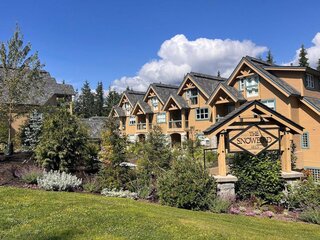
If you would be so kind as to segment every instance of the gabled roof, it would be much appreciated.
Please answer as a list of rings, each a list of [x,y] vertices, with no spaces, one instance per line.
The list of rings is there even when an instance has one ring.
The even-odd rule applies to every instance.
[[[122,101],[124,97],[125,96],[128,100],[132,107],[134,107],[137,102],[141,99],[143,99],[143,97],[145,93],[144,92],[129,90],[125,90],[127,91],[124,91],[120,100],[119,105],[120,106]]]
[[[180,94],[187,80],[190,79],[204,95],[208,98],[209,98],[211,94],[218,85],[221,81],[222,82],[226,81],[226,79],[221,77],[213,76],[205,74],[193,72],[191,72],[187,74],[180,86],[178,90],[177,94]]]
[[[75,92],[72,85],[67,84],[63,84],[57,83],[55,78],[51,77],[49,73],[45,71],[41,71],[40,76],[42,78],[41,83],[39,83],[36,87],[32,87],[29,89],[28,96],[24,101],[24,105],[29,105],[40,106],[44,105],[54,96],[70,96],[75,95]],[[3,95],[0,100],[5,102],[7,101],[7,97],[5,92],[3,92]],[[0,66],[0,78],[2,77],[3,71],[2,73],[2,69]]]
[[[92,139],[101,139],[101,134],[105,125],[107,118],[105,117],[93,117],[89,118],[83,118],[79,120],[86,126],[88,130],[89,136]]]
[[[229,78],[227,82],[229,86],[234,79],[235,79],[235,75],[243,65],[244,64],[246,64],[251,68],[258,74],[265,79],[272,85],[274,86],[281,91],[287,96],[300,96],[300,92],[290,85],[283,80],[273,75],[263,68],[266,67],[271,66],[275,66],[261,60],[247,56],[243,58],[242,59]]]
[[[111,117],[113,112],[114,112],[116,113],[118,117],[124,117],[126,116],[124,111],[121,107],[117,106],[113,106],[109,114],[109,117]]]
[[[170,96],[166,102],[163,107],[163,110],[166,110],[168,105],[170,101],[171,100],[175,102],[179,108],[180,109],[185,109],[189,108],[189,107],[187,103],[184,99],[184,98],[179,95],[170,95]]]
[[[317,111],[318,111],[319,114],[320,110],[320,100],[319,98],[315,98],[304,96],[302,99],[303,103],[304,101],[308,104],[312,106],[310,107],[312,107]]]
[[[264,69],[268,71],[291,71],[306,72],[311,73],[315,75],[320,76],[320,72],[317,70],[310,67],[294,66],[283,66],[274,65],[270,66],[263,66]]]
[[[153,111],[152,111],[150,106],[145,102],[141,100],[139,100],[135,105],[133,109],[132,108],[132,112],[133,114],[136,110],[136,109],[140,108],[143,112],[145,114],[153,113]]]
[[[170,95],[175,95],[179,87],[174,85],[165,84],[159,83],[154,83],[150,85],[144,97],[144,101],[146,101],[148,95],[151,89],[153,90],[158,97],[161,103],[163,104],[166,102]]]
[[[293,133],[300,133],[303,131],[303,127],[301,126],[289,119],[277,112],[271,109],[259,101],[255,100],[253,101],[249,101],[245,103],[238,108],[233,111],[205,130],[204,131],[205,134],[209,134],[215,131],[220,131],[221,128],[225,125],[227,125],[235,119],[241,116],[242,113],[251,108],[253,113],[254,112],[258,113],[263,111],[265,113],[270,113],[271,118],[276,121],[280,123],[284,126],[289,128]],[[283,123],[280,122],[285,122],[285,126]]]
[[[242,94],[242,93],[236,90],[235,88],[228,85],[224,82],[220,83],[219,84],[216,88],[212,93],[210,97],[207,102],[207,104],[211,104],[211,102],[217,94],[220,91],[218,90],[223,90],[229,97],[233,99],[234,102],[238,102],[238,101],[242,102],[246,101],[246,100]]]

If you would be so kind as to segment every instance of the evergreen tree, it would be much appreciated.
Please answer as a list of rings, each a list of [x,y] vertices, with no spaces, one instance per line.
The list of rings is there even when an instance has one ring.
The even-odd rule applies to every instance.
[[[269,50],[266,57],[266,62],[268,62],[270,64],[274,64],[274,60],[273,56],[271,52],[271,50]]]
[[[217,76],[217,77],[221,77],[221,74],[219,70],[218,69]]]
[[[105,100],[105,108],[104,112],[105,111],[104,115],[107,116],[108,116],[113,106],[117,105],[119,103],[121,96],[119,93],[113,90],[112,91],[109,87],[109,92]]]
[[[319,72],[320,70],[320,58],[318,59],[317,68],[316,68]]]
[[[307,56],[307,52],[306,49],[305,49],[303,44],[302,43],[299,55],[299,66],[306,67],[310,66],[309,65]]]
[[[103,114],[104,97],[103,94],[103,86],[102,82],[98,82],[97,89],[96,87],[95,102],[95,111],[94,115],[98,116],[102,116]]]
[[[21,140],[22,144],[26,149],[30,150],[34,150],[37,145],[39,142],[39,138],[42,130],[43,120],[43,115],[36,110],[34,110],[30,115],[28,120],[27,122],[22,129],[21,134]]]
[[[85,118],[90,118],[94,113],[94,95],[91,91],[90,85],[89,84],[86,80],[81,90],[81,92],[78,99],[78,115]]]

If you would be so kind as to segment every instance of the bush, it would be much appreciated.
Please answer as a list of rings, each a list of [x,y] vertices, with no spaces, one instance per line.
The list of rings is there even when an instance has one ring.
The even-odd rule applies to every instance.
[[[207,210],[211,207],[216,196],[216,185],[214,179],[210,177],[207,171],[205,171],[201,164],[186,156],[187,155],[182,155],[172,163],[172,169],[163,174],[159,180],[158,185],[159,195],[161,203],[171,206],[188,209],[197,210]]]
[[[71,115],[66,109],[63,108],[45,116],[40,141],[35,150],[36,158],[40,165],[48,171],[51,170],[57,170],[69,172],[84,164],[88,158],[88,151],[87,147],[88,143],[88,133],[75,116]]]
[[[299,219],[301,219],[303,221],[312,223],[320,225],[320,207],[318,207],[314,209],[311,208],[304,211],[300,214]]]
[[[285,187],[285,181],[281,177],[281,167],[279,159],[278,153],[272,152],[266,152],[254,157],[244,153],[240,154],[236,154],[230,166],[231,173],[237,176],[238,180],[236,183],[236,190],[237,196],[241,199],[249,199],[253,196],[264,200],[268,203],[278,203],[284,198],[283,191]]]
[[[27,150],[31,150],[33,151],[39,142],[40,141],[39,136],[40,138],[43,122],[43,114],[38,112],[39,111],[35,110],[30,113],[30,114],[25,124],[21,127],[20,132],[20,140],[23,148]]]
[[[215,198],[211,206],[210,207],[210,211],[214,212],[215,213],[228,213],[229,211],[229,209],[232,203],[231,202],[231,201],[219,198]]]
[[[84,184],[83,182],[83,189],[85,192],[96,193],[100,192],[102,188],[101,184],[98,177],[94,176],[96,177],[91,178],[87,178],[85,182]]]
[[[288,204],[289,208],[295,208],[306,209],[315,208],[319,206],[320,206],[320,184],[316,183],[311,179],[313,178],[309,178],[306,180],[300,181],[289,189],[288,200]]]
[[[37,179],[42,176],[42,172],[43,173],[41,169],[35,166],[31,166],[33,167],[24,168],[21,170],[19,172],[20,179],[24,182],[28,184],[37,184]]]
[[[110,197],[116,197],[123,198],[138,199],[138,194],[134,192],[131,192],[127,190],[119,190],[113,189],[111,190],[106,188],[101,191],[101,194]]]
[[[40,187],[46,189],[44,190],[57,191],[71,191],[76,189],[80,187],[82,183],[82,180],[77,178],[77,177],[72,175],[65,172],[53,171],[49,171],[51,172],[44,172],[42,177],[37,178],[38,186]]]

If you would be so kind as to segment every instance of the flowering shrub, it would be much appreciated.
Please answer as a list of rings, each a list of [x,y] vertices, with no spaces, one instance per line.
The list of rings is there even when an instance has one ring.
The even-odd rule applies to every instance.
[[[131,192],[127,190],[119,190],[113,189],[111,190],[106,188],[101,191],[101,194],[110,197],[116,197],[123,198],[138,199],[138,194],[134,192]]]
[[[38,186],[45,189],[45,190],[56,191],[68,191],[73,190],[79,187],[82,183],[82,179],[78,179],[77,177],[70,174],[63,172],[55,171],[52,171],[48,172],[44,172],[42,177],[38,177],[37,182],[38,182]]]
[[[230,209],[230,213],[233,214],[237,215],[240,214],[240,210],[238,208],[232,207]]]

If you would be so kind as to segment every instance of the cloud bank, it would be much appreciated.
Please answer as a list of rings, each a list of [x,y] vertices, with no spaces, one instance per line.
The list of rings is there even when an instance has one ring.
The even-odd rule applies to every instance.
[[[312,40],[313,46],[306,48],[307,52],[307,58],[309,59],[309,63],[310,67],[315,68],[317,67],[317,64],[320,57],[320,32],[318,32]],[[294,59],[290,62],[283,65],[288,65],[292,64],[295,65],[299,65],[299,57],[300,49],[302,48],[300,48],[296,50],[296,53]]]
[[[186,73],[192,71],[215,75],[219,70],[222,76],[228,77],[242,57],[248,55],[256,57],[267,51],[267,47],[263,46],[258,46],[250,40],[244,40],[242,41],[226,39],[217,39],[199,38],[193,41],[188,40],[184,35],[179,34],[163,42],[158,52],[159,58],[146,63],[141,67],[136,76],[124,76],[111,82],[111,88],[120,92],[126,89],[127,86],[138,91],[145,91],[150,83],[159,82],[169,84],[179,84]]]

